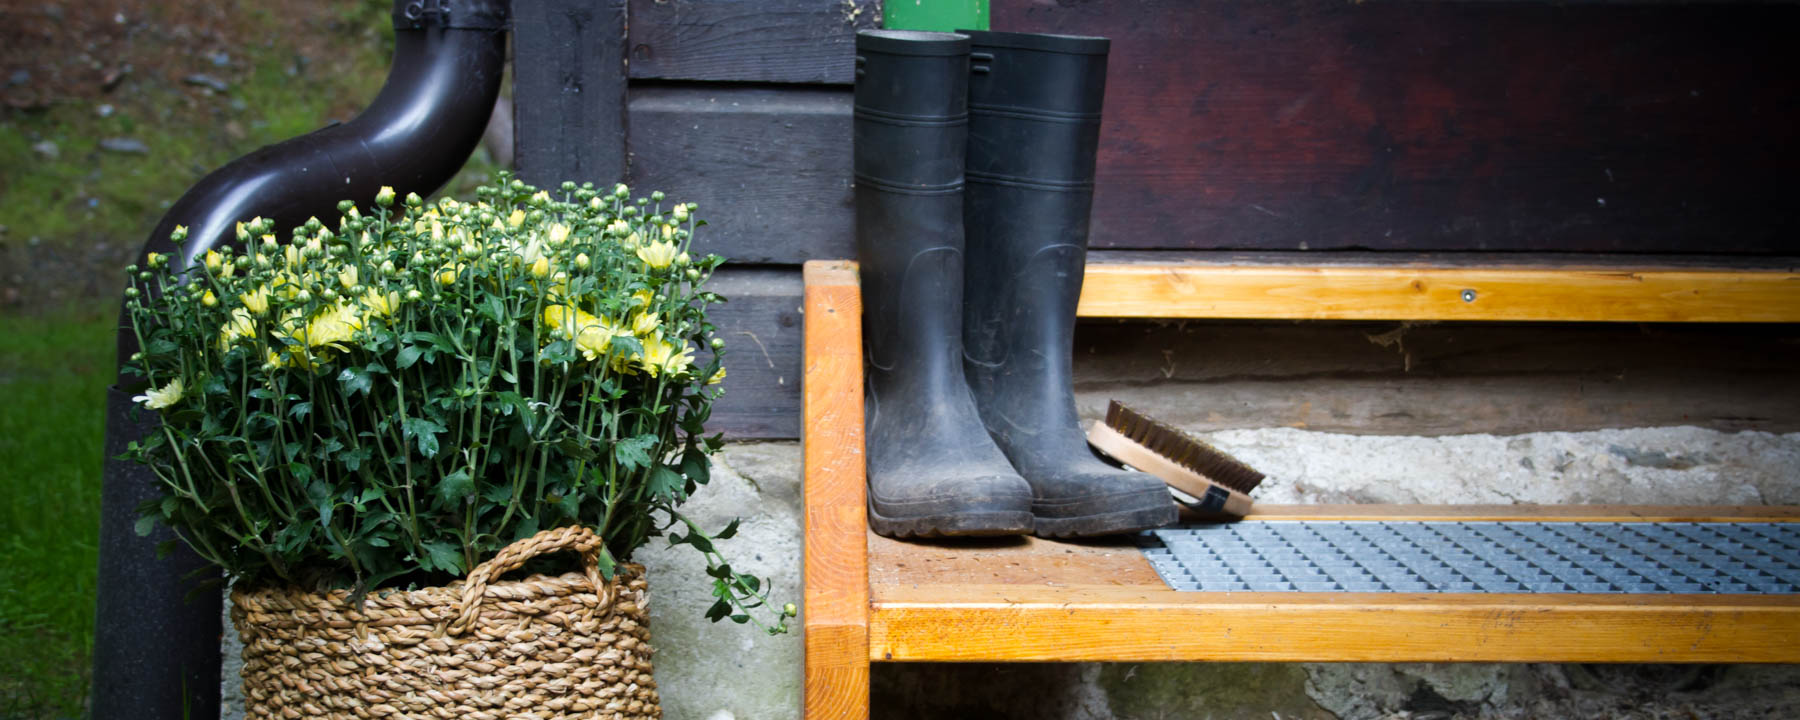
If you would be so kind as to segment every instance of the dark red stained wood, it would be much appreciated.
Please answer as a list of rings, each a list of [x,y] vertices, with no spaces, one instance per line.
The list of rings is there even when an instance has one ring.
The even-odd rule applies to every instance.
[[[1151,1],[1134,3],[995,1],[993,29],[1102,35],[1114,37],[1093,233],[1093,246],[1279,249],[1505,250],[1760,253],[1800,250],[1800,215],[1793,213],[1800,156],[1800,84],[1786,67],[1800,65],[1800,6],[1344,2],[1340,0]]]

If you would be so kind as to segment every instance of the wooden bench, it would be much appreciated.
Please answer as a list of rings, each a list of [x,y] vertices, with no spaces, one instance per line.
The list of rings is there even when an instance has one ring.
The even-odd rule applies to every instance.
[[[867,718],[870,662],[949,661],[1205,661],[1800,662],[1800,595],[1385,594],[1177,592],[1166,586],[1131,542],[1066,543],[1041,540],[945,544],[895,541],[870,534],[866,526],[860,292],[853,262],[814,261],[806,264],[803,396],[805,718]],[[1800,322],[1800,274],[1790,270],[1690,267],[1523,265],[1246,263],[1232,262],[1089,262],[1079,314],[1084,317],[1505,321],[1715,322]],[[1626,521],[1800,521],[1800,507],[1504,506],[1260,506],[1248,522],[1276,519]]]

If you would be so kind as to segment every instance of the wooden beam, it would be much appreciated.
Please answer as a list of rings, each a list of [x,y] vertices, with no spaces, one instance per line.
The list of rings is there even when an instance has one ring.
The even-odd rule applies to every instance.
[[[870,658],[879,661],[1382,661],[1785,662],[1800,660],[1800,595],[1268,593],[1180,592],[1169,588],[1130,539],[1104,539],[1075,543],[1024,537],[976,544],[893,540],[870,536]],[[1800,508],[1760,506],[1557,506],[1259,505],[1244,522],[1293,520],[1636,521],[1800,521]]]
[[[625,0],[520,0],[514,4],[514,95],[515,159],[521,179],[541,187],[553,187],[563,181],[588,182],[609,186],[626,177],[626,139]]]
[[[643,79],[781,83],[851,84],[855,32],[879,27],[881,6],[879,0],[760,0],[753,2],[710,0],[631,0],[631,77]]]
[[[799,437],[802,339],[802,278],[799,268],[741,267],[727,264],[715,273],[706,288],[730,301],[710,308],[708,318],[727,345],[725,394],[714,405],[707,426],[709,432],[722,432],[731,440]],[[699,237],[704,238],[712,228],[703,228]],[[680,196],[671,197],[678,202],[688,199]]]
[[[805,362],[803,386],[804,606],[800,618],[804,628],[805,668],[804,717],[808,720],[838,719],[862,720],[868,717],[869,673],[867,652],[869,603],[865,477],[860,294],[854,269],[847,264],[815,261],[805,265]]]
[[[811,89],[728,88],[701,86],[634,89],[630,102],[633,185],[699,203],[710,223],[704,236],[705,249],[742,264],[799,264],[812,258],[839,258],[852,256],[851,96],[845,91]]]
[[[1083,316],[1118,317],[1346,320],[1690,322],[1800,322],[1800,274],[1791,271],[1627,269],[1455,268],[1371,266],[1302,267],[1294,266],[1232,267],[1146,264],[1089,265],[1078,314]]]
[[[1009,585],[883,587],[870,620],[870,658],[885,661],[1197,661],[1414,662],[1800,662],[1800,604],[1791,596],[1731,595],[1499,595],[1335,593],[1208,593],[1111,586],[1024,587]]]

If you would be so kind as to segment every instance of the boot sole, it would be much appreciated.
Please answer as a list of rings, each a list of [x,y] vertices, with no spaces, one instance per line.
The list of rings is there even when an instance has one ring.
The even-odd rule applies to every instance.
[[[1067,518],[1035,516],[1033,534],[1040,537],[1061,538],[1091,537],[1136,532],[1172,524],[1178,518],[1178,510],[1172,499],[1160,507],[1119,511]]]
[[[945,513],[911,517],[892,518],[881,515],[871,502],[869,509],[869,526],[879,535],[896,538],[981,537],[1028,535],[1034,531],[1034,518],[1028,511]]]

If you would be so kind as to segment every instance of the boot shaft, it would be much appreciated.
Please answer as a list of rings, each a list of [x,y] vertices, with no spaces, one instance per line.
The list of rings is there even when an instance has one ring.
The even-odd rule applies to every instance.
[[[897,386],[909,392],[964,392],[960,366],[964,235],[962,226],[964,150],[967,136],[968,38],[957,34],[896,31],[865,31],[857,35],[857,73],[853,127],[857,248],[864,299],[865,346],[871,368],[870,388]]]
[[[969,32],[973,38],[965,201],[968,265],[964,325],[966,370],[993,432],[1004,432],[1002,418],[1035,417],[1048,427],[1075,426],[1073,400],[1069,390],[1073,327],[1085,262],[1109,41],[1103,38],[980,32]]]

